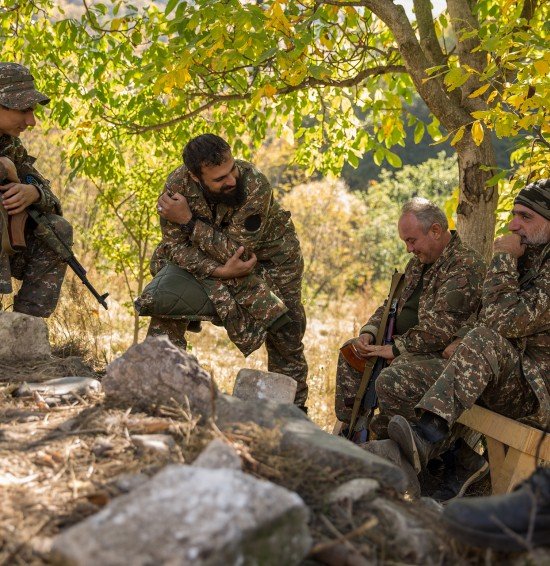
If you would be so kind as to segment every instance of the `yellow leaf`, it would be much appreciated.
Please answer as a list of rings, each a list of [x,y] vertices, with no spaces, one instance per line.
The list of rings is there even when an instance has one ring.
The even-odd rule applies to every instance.
[[[549,74],[550,70],[550,64],[545,60],[539,60],[534,62],[534,66],[537,71],[540,75],[545,76]]]
[[[454,136],[450,143],[452,147],[453,146],[457,143],[463,138],[465,131],[464,125],[463,127],[460,127]]]
[[[468,98],[475,98],[483,94],[490,86],[489,82],[474,91],[469,95],[468,94]]]
[[[481,144],[484,138],[484,131],[481,122],[477,121],[473,123],[471,131],[472,138],[475,144],[478,146]]]
[[[111,22],[111,31],[115,31],[119,29],[122,22],[122,18],[114,18]]]
[[[266,23],[266,27],[278,30],[286,34],[290,34],[291,30],[291,26],[282,9],[280,3],[277,1],[273,3],[271,8],[267,14],[268,18],[268,22]]]
[[[277,89],[273,86],[269,84],[262,88],[263,92],[263,95],[269,97],[273,98],[276,93],[277,93]]]
[[[490,104],[498,94],[498,92],[499,91],[495,90],[488,96],[487,101],[487,103]]]

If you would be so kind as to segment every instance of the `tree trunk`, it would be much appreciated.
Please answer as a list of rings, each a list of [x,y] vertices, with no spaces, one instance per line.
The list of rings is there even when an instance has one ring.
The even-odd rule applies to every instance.
[[[480,146],[476,146],[468,132],[456,146],[458,158],[460,195],[457,210],[457,228],[463,242],[479,252],[487,260],[491,258],[495,227],[495,213],[498,200],[498,192],[496,186],[485,188],[486,183],[494,174],[496,170],[496,162],[492,142],[489,137],[485,138]],[[484,170],[486,166],[490,170]]]

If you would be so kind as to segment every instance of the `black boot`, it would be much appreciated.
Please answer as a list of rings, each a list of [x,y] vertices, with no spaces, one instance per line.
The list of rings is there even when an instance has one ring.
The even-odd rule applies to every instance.
[[[422,469],[425,469],[429,460],[439,455],[441,447],[448,434],[448,426],[445,420],[431,413],[426,412],[422,417],[420,422],[416,424],[409,423],[405,418],[400,415],[395,415],[390,421],[388,427],[388,436],[398,444],[413,467],[416,473],[420,473]]]
[[[440,456],[444,466],[441,485],[429,496],[439,502],[446,502],[456,497],[460,497],[464,494],[468,487],[485,476],[489,470],[489,465],[483,456],[479,454],[472,448],[460,437],[453,447]]]
[[[451,534],[463,542],[478,547],[489,547],[499,551],[524,551],[533,547],[550,544],[550,468],[539,468],[513,492],[503,495],[462,499],[451,502],[442,515]]]

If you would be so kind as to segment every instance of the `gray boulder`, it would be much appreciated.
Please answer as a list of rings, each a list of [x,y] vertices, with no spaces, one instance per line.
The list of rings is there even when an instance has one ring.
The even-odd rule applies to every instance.
[[[235,383],[233,392],[233,396],[237,397],[244,400],[269,400],[278,403],[292,404],[294,400],[297,388],[297,383],[291,377],[278,373],[243,368],[238,372]]]
[[[213,401],[217,394],[217,389],[211,377],[199,364],[195,356],[183,352],[171,343],[167,336],[149,337],[142,343],[132,346],[120,357],[108,365],[105,377],[102,382],[105,393],[105,397],[107,405],[123,408],[131,407],[137,410],[154,413],[159,405],[170,405],[175,402],[185,407],[188,400],[192,415],[200,415],[204,418],[209,417],[212,411]]]
[[[216,470],[177,465],[167,467],[150,480],[132,491],[111,501],[104,509],[59,535],[54,542],[51,556],[54,563],[81,566],[104,564],[112,566],[157,564],[211,566],[230,564],[273,566],[299,564],[311,546],[311,539],[307,525],[308,509],[297,495],[283,488],[235,470],[224,469]]]
[[[200,454],[194,462],[192,466],[212,469],[227,468],[241,470],[242,468],[242,463],[240,457],[233,447],[219,439],[213,439]]]
[[[10,361],[19,360],[21,361],[48,358],[51,354],[51,349],[48,338],[48,331],[45,321],[41,318],[15,312],[0,312],[0,360]]]
[[[334,471],[343,470],[356,473],[362,476],[378,480],[383,486],[392,487],[399,492],[403,493],[408,483],[402,470],[389,461],[362,449],[353,443],[341,437],[330,434],[324,431],[311,422],[303,422],[295,420],[286,423],[282,429],[281,449],[292,452],[305,459],[310,459],[318,465]]]

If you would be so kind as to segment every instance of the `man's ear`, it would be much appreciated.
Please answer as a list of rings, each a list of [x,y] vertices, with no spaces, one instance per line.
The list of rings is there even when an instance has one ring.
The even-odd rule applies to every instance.
[[[431,226],[429,231],[433,238],[433,239],[438,240],[441,238],[444,231],[442,227],[439,223],[435,223]]]

